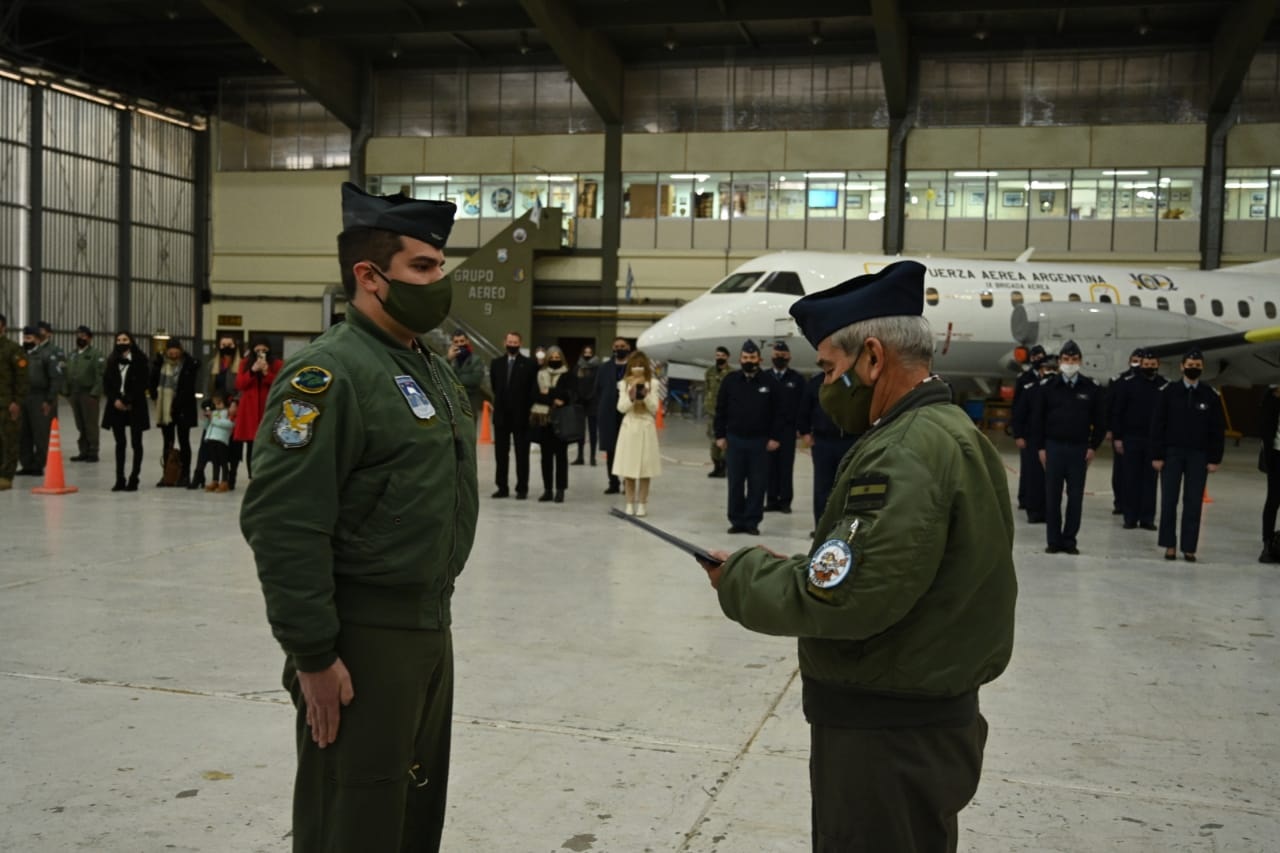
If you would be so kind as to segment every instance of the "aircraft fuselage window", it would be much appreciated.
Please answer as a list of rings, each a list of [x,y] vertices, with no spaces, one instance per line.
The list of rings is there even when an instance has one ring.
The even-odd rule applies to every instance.
[[[1018,307],[1024,303],[1024,298],[1022,292],[1014,290],[1010,294],[1011,304]]]
[[[1270,301],[1264,302],[1264,313],[1268,319],[1275,319],[1277,315],[1277,310],[1275,304]]]
[[[1099,302],[1103,303],[1107,303],[1109,304],[1113,302],[1110,296],[1106,294],[1102,294],[1099,298]]]
[[[1039,297],[1041,302],[1052,302],[1053,298],[1051,293],[1047,291],[1041,292]]]
[[[793,272],[780,271],[774,273],[759,286],[756,292],[765,292],[804,296],[805,292],[799,276]]]
[[[1130,295],[1128,302],[1129,306],[1138,307],[1142,306],[1141,298],[1136,295]]]
[[[1186,298],[1184,301],[1184,307],[1185,313],[1189,316],[1194,316],[1197,312],[1197,304],[1192,298]]]
[[[1241,318],[1248,318],[1250,315],[1250,307],[1247,301],[1242,300],[1238,302],[1238,310]]]
[[[1157,297],[1157,309],[1166,311],[1169,310],[1169,304],[1167,298],[1163,297]]]
[[[939,293],[937,289],[932,287],[926,288],[926,301],[928,305],[935,306],[939,304]]]
[[[1211,309],[1214,316],[1219,317],[1223,315],[1224,311],[1222,302],[1217,299],[1211,300]]]
[[[980,301],[983,307],[990,308],[993,304],[993,294],[989,291],[983,291],[980,295]]]
[[[1080,302],[1081,298],[1079,294],[1075,293],[1071,293],[1068,297],[1069,302]]]
[[[711,293],[745,293],[752,287],[761,276],[761,272],[751,272],[747,273],[734,273],[712,288]]]

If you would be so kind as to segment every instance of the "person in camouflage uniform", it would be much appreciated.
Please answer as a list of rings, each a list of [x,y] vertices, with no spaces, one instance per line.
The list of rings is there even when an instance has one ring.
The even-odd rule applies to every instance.
[[[28,394],[28,360],[25,352],[19,345],[7,336],[7,318],[0,313],[0,490],[11,489],[18,461],[19,422],[22,404]]]
[[[98,462],[99,452],[99,412],[106,358],[94,344],[92,332],[87,326],[82,325],[77,328],[76,336],[77,348],[67,361],[62,394],[69,398],[78,434],[78,455],[71,457],[70,461]]]
[[[726,477],[725,452],[715,441],[714,426],[717,399],[722,380],[733,370],[728,364],[729,352],[726,347],[717,347],[715,353],[715,364],[705,371],[705,386],[704,409],[708,417],[707,436],[710,441],[710,451],[713,469],[707,476],[715,479]]]

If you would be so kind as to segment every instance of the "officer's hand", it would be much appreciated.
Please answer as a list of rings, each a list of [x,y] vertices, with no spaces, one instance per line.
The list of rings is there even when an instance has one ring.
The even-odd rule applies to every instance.
[[[1113,448],[1116,454],[1120,455],[1124,455],[1124,448],[1123,441],[1117,438],[1113,443]]]
[[[1046,450],[1038,450],[1038,456],[1040,463],[1043,467],[1047,467],[1047,454]]]
[[[1211,463],[1207,467],[1208,473],[1213,473],[1219,470],[1220,465]]]
[[[811,448],[814,446],[814,439],[812,434],[806,434],[801,436],[802,440],[803,440],[806,447]]]
[[[50,415],[51,409],[51,405],[47,402],[42,402],[41,407],[42,414],[46,417]]]
[[[727,439],[723,438],[719,438],[714,442],[718,448],[723,450],[727,448]]]
[[[297,672],[307,709],[307,723],[311,731],[314,742],[322,749],[333,743],[338,735],[341,706],[349,705],[354,696],[350,674],[339,657],[328,669],[313,673]]]
[[[126,411],[127,407],[121,399],[116,399],[113,404],[114,408],[120,411]]]
[[[712,550],[708,552],[711,556],[720,562],[714,566],[698,560],[699,565],[707,572],[708,578],[713,589],[718,589],[722,574],[722,569],[724,564],[728,559],[730,555],[727,551]]]
[[[766,448],[768,452],[773,452],[779,449],[780,445],[780,442],[773,440],[769,440],[767,443]]]
[[[1025,449],[1027,445],[1026,439],[1022,438],[1016,438],[1015,441],[1015,445],[1020,449]]]
[[[1095,451],[1091,448],[1087,450],[1085,456],[1086,465],[1091,463],[1095,457]]]
[[[1152,466],[1155,471],[1160,472],[1164,466],[1164,460],[1152,460]]]
[[[20,415],[20,406],[16,401],[10,403],[8,407],[8,411],[12,420],[17,421]]]

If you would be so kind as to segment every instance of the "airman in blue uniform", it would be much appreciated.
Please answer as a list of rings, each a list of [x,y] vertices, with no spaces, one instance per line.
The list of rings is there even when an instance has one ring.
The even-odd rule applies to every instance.
[[[779,386],[779,395],[777,403],[784,426],[778,450],[769,455],[769,476],[764,511],[790,514],[794,492],[793,484],[796,449],[796,426],[805,385],[804,376],[789,367],[791,356],[788,345],[782,340],[774,345],[772,357],[772,369],[769,373]]]
[[[1157,475],[1151,465],[1150,444],[1150,431],[1160,392],[1166,383],[1158,374],[1159,361],[1150,350],[1142,349],[1140,353],[1138,370],[1119,380],[1113,385],[1109,417],[1114,449],[1122,467],[1123,483],[1121,491],[1124,528],[1155,530],[1156,490]]]
[[[769,455],[777,451],[786,428],[780,405],[780,388],[772,376],[760,370],[760,349],[754,341],[748,340],[743,345],[740,357],[741,369],[724,376],[718,395],[714,427],[717,444],[726,451],[728,483],[728,503],[729,533],[758,535],[768,483]]]

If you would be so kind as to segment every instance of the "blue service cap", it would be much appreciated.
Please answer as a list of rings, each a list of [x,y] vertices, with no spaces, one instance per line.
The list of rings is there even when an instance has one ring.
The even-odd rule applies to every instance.
[[[785,341],[776,341],[773,347],[774,351],[786,352],[790,352],[789,347]]]
[[[378,196],[367,193],[351,182],[342,184],[342,214],[344,230],[360,227],[376,228],[417,239],[440,249],[444,248],[453,225],[456,205],[451,202],[412,199],[402,193],[386,196]]]
[[[1046,355],[1046,350],[1042,345],[1036,344],[1029,349],[1028,354],[1029,361],[1033,361],[1043,360]]]
[[[1140,358],[1145,350],[1145,347],[1136,347],[1132,352],[1130,358],[1138,357]]]
[[[1067,340],[1061,347],[1059,351],[1059,356],[1082,356],[1082,352],[1078,344],[1072,340]]]
[[[889,316],[922,316],[924,308],[924,276],[927,268],[915,261],[900,261],[888,265],[876,273],[858,276],[828,289],[803,297],[791,306],[790,311],[807,341],[815,347],[834,332],[851,324],[870,319]]]
[[[1185,361],[1194,359],[1203,361],[1203,353],[1198,349],[1193,349],[1185,353],[1182,360]]]
[[[36,327],[29,325],[27,325],[22,328],[22,334],[25,336],[34,336],[38,334],[38,331]]]
[[[753,340],[749,339],[744,342],[741,348],[741,353],[759,353],[760,351],[758,345]]]
[[[1140,358],[1145,359],[1153,359],[1158,358],[1154,350],[1148,347],[1145,347],[1138,351]]]

